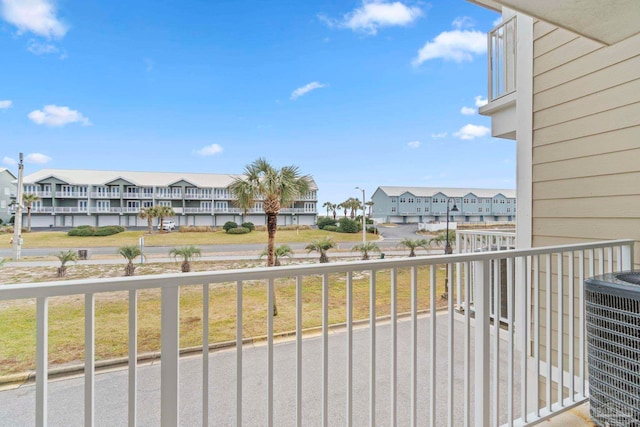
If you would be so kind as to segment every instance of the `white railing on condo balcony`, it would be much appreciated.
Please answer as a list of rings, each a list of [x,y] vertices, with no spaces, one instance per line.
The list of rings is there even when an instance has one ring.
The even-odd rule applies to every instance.
[[[276,425],[283,424],[360,425],[530,425],[552,414],[576,406],[587,399],[583,298],[583,280],[595,274],[631,269],[633,240],[614,241],[507,251],[492,251],[450,255],[147,276],[0,286],[0,301],[35,299],[36,338],[35,424],[46,425],[49,398],[49,299],[69,295],[84,295],[84,386],[84,402],[64,407],[65,414],[76,415],[78,424],[93,425],[96,405],[95,376],[96,296],[122,291],[121,298],[128,299],[128,403],[106,415],[122,422],[172,426],[184,425],[187,415],[191,424]],[[234,367],[213,373],[217,365],[209,361],[219,353],[204,352],[199,365],[190,364],[189,381],[197,377],[200,384],[179,381],[187,366],[179,361],[180,331],[188,325],[201,329],[201,348],[211,348],[210,322],[193,323],[193,319],[215,319],[223,292],[229,300],[225,304],[235,308],[233,354],[223,352]],[[139,382],[148,376],[138,375],[138,302],[143,293],[147,300],[155,289],[161,309],[159,401],[142,411],[140,391],[159,386]],[[245,314],[243,299],[258,290],[265,295],[258,322],[264,325],[264,347],[243,346],[247,337],[244,322],[259,310],[253,303]],[[295,294],[293,307],[281,307],[279,316],[292,318],[296,331],[280,330],[272,309],[275,289]],[[181,291],[205,301],[196,318],[192,313],[181,323]],[[490,307],[500,305],[504,296],[508,323],[491,322]],[[316,326],[312,317],[318,319],[319,337],[306,339],[302,324]],[[292,336],[294,343],[274,345],[275,335]],[[462,294],[463,313],[454,310],[455,296],[446,293]],[[317,314],[309,304],[310,294],[315,288],[318,301]],[[180,400],[186,389],[199,395],[199,399]],[[444,289],[446,276],[461,285]],[[0,392],[0,399],[12,408],[7,392]],[[142,413],[155,419],[141,421]],[[473,289],[473,303],[466,302]],[[242,369],[252,361],[251,369]]]
[[[113,199],[119,199],[121,194],[122,193],[116,192],[91,192],[90,195],[91,198]]]
[[[500,24],[488,33],[488,89],[489,102],[515,91],[516,89],[516,65],[517,21],[516,16],[515,16]]]

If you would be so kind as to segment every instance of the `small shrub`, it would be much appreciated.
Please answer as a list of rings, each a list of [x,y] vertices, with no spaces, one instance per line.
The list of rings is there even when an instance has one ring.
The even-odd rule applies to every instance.
[[[349,233],[357,233],[359,230],[359,226],[357,222],[348,218],[341,218],[339,221],[338,232]]]
[[[229,232],[230,229],[238,228],[238,224],[235,222],[231,221],[227,221],[223,226],[223,229],[227,232]]]
[[[324,226],[323,230],[327,231],[336,232],[338,231],[338,226],[336,225],[328,225]]]
[[[249,229],[251,231],[253,231],[255,229],[255,225],[251,222],[245,222],[241,224],[241,227]]]
[[[94,233],[94,236],[107,236],[116,234],[120,233],[124,231],[124,228],[120,226],[104,226],[96,229]]]
[[[367,229],[367,233],[378,234],[378,229],[376,227],[368,226]]]
[[[69,237],[70,236],[78,236],[83,237],[92,236],[95,234],[95,230],[93,227],[87,226],[83,226],[79,227],[73,228],[67,233]]]
[[[323,217],[318,219],[317,224],[318,228],[321,229],[325,229],[326,226],[335,226],[337,221],[332,218],[328,217]]]
[[[250,230],[248,228],[242,227],[238,227],[234,228],[230,228],[227,232],[229,234],[246,234],[250,233]]]

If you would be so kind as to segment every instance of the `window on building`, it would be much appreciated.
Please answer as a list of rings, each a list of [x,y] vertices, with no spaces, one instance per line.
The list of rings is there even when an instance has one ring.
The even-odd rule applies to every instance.
[[[11,195],[10,194],[10,189],[7,187],[5,187],[4,190],[4,194],[7,196]]]
[[[391,198],[391,203],[397,203],[397,199],[395,198]]]
[[[152,207],[153,205],[153,201],[143,201],[142,203],[142,207],[147,208]]]
[[[87,200],[79,200],[78,203],[78,211],[81,212],[87,212],[87,208],[88,204],[87,205]]]
[[[108,212],[110,209],[110,201],[106,200],[98,200],[96,203],[96,210],[99,212]]]
[[[212,208],[212,202],[208,201],[201,201],[200,204],[200,209],[203,210],[210,211]]]
[[[512,210],[509,208],[507,208],[506,211],[509,212]]]
[[[215,202],[215,209],[219,211],[227,211],[228,207],[228,202],[224,201],[223,202],[217,201],[219,202]]]
[[[413,198],[409,198],[408,201],[408,203],[414,203],[414,199]]]
[[[7,204],[6,200],[2,200],[1,202],[0,200],[0,209],[5,209],[7,208]]]
[[[172,205],[170,201],[158,201],[158,204],[159,206],[172,207]]]
[[[305,202],[304,205],[304,211],[307,212],[314,212],[316,211],[316,207],[315,203]]]
[[[420,213],[421,212],[421,208],[417,207],[419,208],[416,208],[417,213]]]
[[[396,212],[396,207],[391,207],[391,212],[394,213]]]
[[[404,198],[400,198],[400,203],[405,203],[406,201],[406,199]]]
[[[430,212],[429,211],[429,207],[426,207],[425,210],[426,213]]]

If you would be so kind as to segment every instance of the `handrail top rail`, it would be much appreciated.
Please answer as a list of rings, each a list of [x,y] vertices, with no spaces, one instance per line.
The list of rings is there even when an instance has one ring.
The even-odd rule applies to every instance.
[[[494,231],[478,230],[461,230],[459,229],[455,231],[462,236],[462,234],[469,235],[478,235],[483,236],[488,235],[515,237],[516,233],[515,231],[499,230]]]
[[[322,264],[293,265],[277,267],[261,267],[227,270],[187,273],[170,273],[146,276],[88,279],[21,284],[9,284],[0,286],[0,301],[7,300],[88,294],[156,288],[170,288],[183,285],[195,285],[241,281],[264,280],[355,271],[368,271],[453,263],[460,263],[532,256],[544,254],[595,249],[617,246],[630,246],[636,242],[631,239],[615,240],[542,247],[445,255],[431,255],[412,257],[363,261],[351,261]]]

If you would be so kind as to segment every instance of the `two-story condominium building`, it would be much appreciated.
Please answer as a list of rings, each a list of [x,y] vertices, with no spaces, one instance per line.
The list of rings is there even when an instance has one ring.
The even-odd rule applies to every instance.
[[[16,187],[14,183],[16,176],[12,172],[5,168],[0,168],[0,220],[5,223],[11,218],[12,214],[10,206],[13,197],[15,197]]]
[[[246,212],[235,206],[233,196],[228,188],[235,178],[242,175],[224,174],[155,172],[44,169],[24,177],[23,186],[25,194],[37,194],[40,199],[32,204],[32,227],[73,227],[83,225],[101,226],[108,225],[120,225],[125,227],[146,226],[147,222],[138,216],[142,208],[154,206],[170,206],[176,214],[172,219],[179,225],[212,226],[221,226],[228,221],[243,222],[248,221],[258,225],[264,225],[266,221],[261,201],[256,201],[255,206]],[[317,187],[313,181],[311,191],[295,202],[293,206],[281,208],[278,225],[312,225],[316,223]]]
[[[412,223],[436,221],[446,221],[447,202],[450,210],[450,220],[461,222],[505,221],[515,221],[516,211],[516,205],[515,190],[502,189],[410,187],[390,186],[382,186],[377,188],[371,199],[373,203],[371,217],[385,222],[400,223]],[[451,211],[455,203],[457,211]]]

